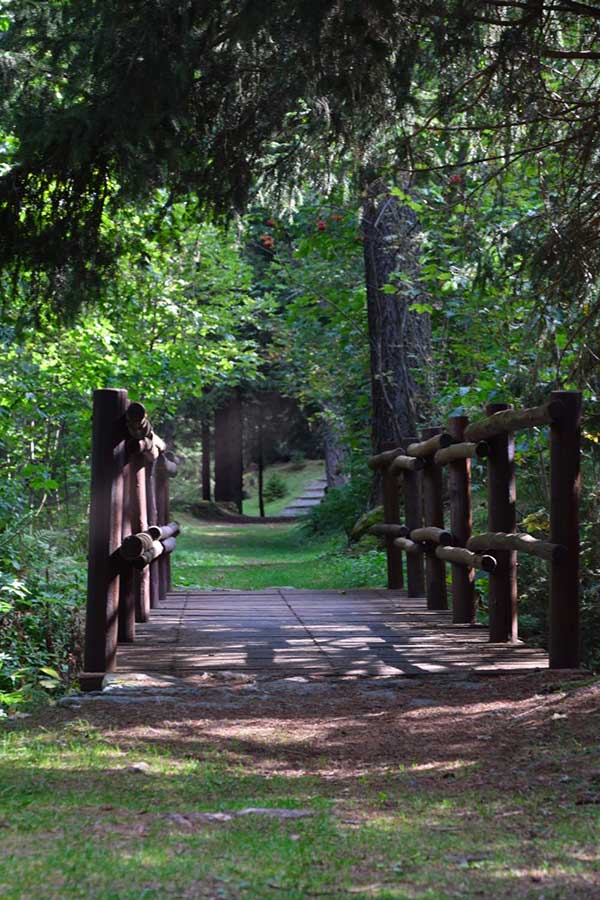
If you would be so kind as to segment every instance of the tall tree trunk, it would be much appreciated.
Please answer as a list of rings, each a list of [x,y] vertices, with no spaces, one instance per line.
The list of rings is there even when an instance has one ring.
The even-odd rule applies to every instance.
[[[346,479],[343,473],[343,467],[345,455],[343,447],[341,443],[341,432],[340,425],[332,418],[323,416],[321,422],[321,431],[323,436],[323,440],[325,461],[325,471],[327,483],[327,489],[337,487],[345,483]]]
[[[201,464],[202,494],[202,499],[206,501],[211,501],[211,449],[210,445],[211,439],[210,419],[206,418],[202,420],[201,435],[201,451],[202,455]]]
[[[265,518],[264,491],[264,457],[263,434],[263,430],[262,407],[258,403],[257,407],[258,413],[257,461],[258,475],[258,488],[259,510],[259,514],[261,518]]]
[[[241,513],[242,511],[243,471],[242,414],[240,393],[237,389],[215,414],[215,425],[214,429],[215,441],[215,501],[220,502],[234,502]]]
[[[430,389],[429,383],[431,340],[429,316],[411,310],[410,305],[425,300],[425,292],[420,282],[419,249],[419,224],[415,212],[393,195],[381,180],[369,185],[363,205],[363,229],[370,351],[372,406],[371,435],[373,453],[380,452],[384,445],[399,444],[403,436],[415,434],[418,423],[423,422],[427,414]],[[381,288],[390,283],[395,287],[395,292],[386,293]],[[380,492],[377,481],[374,486],[374,496]]]

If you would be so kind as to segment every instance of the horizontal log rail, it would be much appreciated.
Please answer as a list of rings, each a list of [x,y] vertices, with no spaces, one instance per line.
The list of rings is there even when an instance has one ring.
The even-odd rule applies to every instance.
[[[155,539],[164,540],[170,537],[177,536],[181,531],[179,523],[175,521],[162,526],[153,525],[148,528],[148,534]]]
[[[562,545],[538,539],[526,533],[516,533],[489,532],[470,537],[466,547],[474,552],[480,552],[486,550],[510,550],[525,553],[552,562],[560,562],[566,559],[567,549]]]
[[[465,548],[446,546],[439,546],[435,548],[435,554],[438,558],[447,562],[490,573],[495,570],[497,563],[496,559],[492,556],[487,554],[477,554]]]
[[[410,539],[417,542],[425,542],[447,546],[453,546],[456,542],[454,537],[451,532],[445,529],[437,527],[422,527],[417,529],[413,529],[409,535]]]
[[[434,464],[442,466],[456,461],[476,458],[482,459],[488,456],[489,449],[488,444],[484,441],[476,442],[463,442],[454,444],[437,451],[434,456]]]
[[[394,540],[394,545],[410,555],[417,555],[423,553],[425,549],[421,543],[415,542],[405,537],[399,537]]]
[[[432,456],[439,450],[450,446],[454,441],[451,435],[445,432],[441,432],[421,441],[409,445],[406,450],[407,455],[411,457],[428,457]]]
[[[388,471],[392,474],[397,474],[399,475],[406,471],[416,472],[424,468],[426,463],[424,459],[401,455],[397,455],[388,465]]]
[[[540,406],[521,410],[507,409],[496,412],[487,417],[472,423],[465,429],[465,438],[469,441],[485,441],[499,435],[538,426],[549,425],[559,420],[564,413],[564,406],[560,400],[551,400]]]
[[[377,523],[369,528],[369,534],[376,536],[406,537],[409,533],[408,527],[404,525],[394,524]]]
[[[372,456],[368,461],[368,467],[374,470],[385,468],[398,456],[403,455],[405,451],[403,448],[399,447],[398,448],[385,451],[379,454]]]

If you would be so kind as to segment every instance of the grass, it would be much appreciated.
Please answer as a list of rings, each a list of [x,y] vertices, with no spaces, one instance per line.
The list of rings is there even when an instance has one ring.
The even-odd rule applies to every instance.
[[[138,722],[98,724],[60,712],[53,721],[12,724],[0,739],[0,896],[5,900],[29,898],[96,898],[100,900],[161,900],[168,897],[257,898],[276,896],[297,900],[308,897],[449,898],[592,898],[600,876],[597,849],[600,807],[578,805],[574,786],[561,784],[558,777],[499,778],[493,785],[484,784],[485,769],[463,744],[459,755],[446,741],[440,758],[451,762],[427,765],[418,748],[405,751],[400,741],[385,763],[346,760],[337,733],[319,755],[295,756],[299,733],[285,724],[266,735],[249,720],[237,739],[230,721],[191,721],[173,711],[168,722],[156,716],[144,735]],[[312,810],[312,818],[282,822],[253,815],[228,822],[193,824],[194,812],[239,810],[248,806]],[[543,767],[560,766],[569,755],[569,772],[588,762],[596,747],[570,739],[566,724],[563,735],[544,748]],[[530,769],[531,747],[525,742],[515,750],[513,765]],[[322,735],[336,729],[336,718],[323,723]],[[143,774],[130,769],[139,762],[147,764]],[[492,751],[487,765],[494,771],[495,755]],[[360,726],[357,715],[349,728]]]
[[[281,586],[300,588],[336,588],[383,587],[385,583],[385,554],[378,550],[373,550],[356,557],[345,552],[345,538],[341,534],[325,537],[307,535],[299,524],[242,525],[227,525],[199,522],[181,515],[182,533],[178,540],[177,552],[172,559],[174,587],[256,589]]]
[[[308,484],[324,477],[324,463],[319,460],[303,460],[305,461],[276,464],[265,468],[264,475],[264,485],[267,485],[271,476],[277,474],[285,484],[286,490],[285,496],[265,503],[265,515],[270,516],[280,515],[290,502],[300,496]],[[251,496],[243,501],[243,511],[245,515],[258,516],[259,512],[257,477],[256,473],[247,473],[245,477],[245,489]]]

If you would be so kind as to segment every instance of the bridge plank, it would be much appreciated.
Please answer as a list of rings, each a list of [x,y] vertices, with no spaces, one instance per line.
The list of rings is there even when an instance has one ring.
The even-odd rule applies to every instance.
[[[190,678],[202,672],[224,670],[282,676],[301,674],[347,676],[399,675],[416,676],[475,673],[498,674],[548,668],[546,652],[520,644],[489,644],[484,626],[452,625],[450,610],[427,610],[425,598],[407,598],[403,591],[362,590],[345,592],[274,589],[260,592],[172,592],[161,609],[153,610],[150,622],[139,626],[136,644],[119,646],[118,670],[122,672],[168,673]]]

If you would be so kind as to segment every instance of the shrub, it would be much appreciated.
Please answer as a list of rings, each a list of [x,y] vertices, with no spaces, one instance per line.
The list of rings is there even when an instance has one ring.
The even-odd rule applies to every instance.
[[[370,489],[370,481],[368,475],[364,477],[355,477],[348,484],[328,490],[320,505],[312,508],[309,513],[304,527],[311,532],[323,534],[343,531],[349,536],[358,518],[363,515],[367,507]]]
[[[270,502],[285,497],[288,491],[284,479],[276,473],[273,473],[269,478],[264,488],[263,495],[265,501]]]

